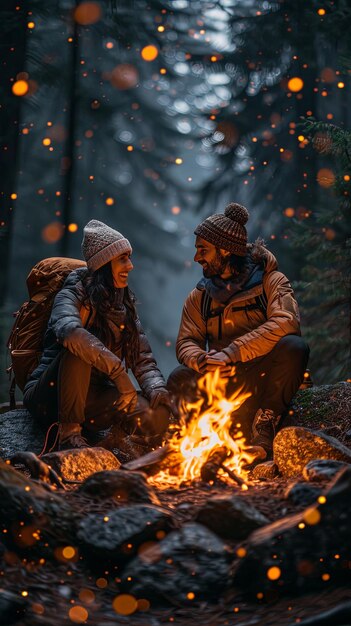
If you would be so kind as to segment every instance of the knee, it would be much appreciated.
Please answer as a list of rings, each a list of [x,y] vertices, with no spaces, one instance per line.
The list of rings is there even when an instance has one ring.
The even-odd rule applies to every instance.
[[[280,340],[277,345],[277,350],[284,352],[284,356],[289,358],[289,361],[293,359],[307,364],[309,356],[310,350],[308,345],[303,338],[297,335],[287,335]]]

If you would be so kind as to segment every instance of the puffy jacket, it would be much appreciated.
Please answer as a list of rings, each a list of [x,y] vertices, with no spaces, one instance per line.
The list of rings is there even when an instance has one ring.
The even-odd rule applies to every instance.
[[[63,348],[67,348],[75,355],[113,380],[117,378],[119,374],[124,368],[121,358],[121,332],[117,326],[113,325],[115,352],[110,350],[93,334],[83,327],[80,313],[84,292],[81,279],[86,269],[82,268],[71,272],[65,282],[63,287],[56,295],[44,339],[44,348],[40,363],[33,372],[25,388],[24,393],[34,384],[52,361]],[[158,367],[138,317],[137,322],[140,345],[139,356],[132,371],[143,393],[147,397],[154,388],[165,388],[165,381]]]
[[[221,308],[222,314],[204,319],[202,309],[202,301],[204,288],[200,282],[187,298],[184,305],[176,346],[176,353],[179,362],[198,371],[198,357],[208,349],[223,351],[230,356],[233,363],[240,361],[245,362],[269,353],[281,338],[290,334],[300,335],[300,320],[298,308],[291,285],[285,275],[278,271],[276,257],[259,242],[249,245],[249,253],[252,259],[257,265],[257,270],[239,292],[235,294],[225,306],[213,300],[211,304],[211,312]],[[264,295],[267,302],[266,312],[256,308],[240,308],[256,305],[256,297]]]

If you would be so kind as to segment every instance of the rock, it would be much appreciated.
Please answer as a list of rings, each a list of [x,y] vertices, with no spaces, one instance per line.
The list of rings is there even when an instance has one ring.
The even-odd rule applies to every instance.
[[[118,563],[132,557],[143,544],[157,541],[165,535],[173,526],[172,516],[166,510],[146,504],[136,504],[132,506],[126,506],[101,514],[91,514],[82,519],[78,527],[77,538],[83,545],[85,552],[94,557],[98,556],[103,564],[106,560]]]
[[[266,461],[255,466],[251,473],[251,479],[256,480],[264,481],[268,481],[274,479],[279,473],[278,467],[274,461]]]
[[[40,453],[44,445],[45,433],[33,419],[28,411],[22,409],[20,410],[15,410],[0,414],[0,457],[5,459],[18,451],[24,451],[29,450],[35,452],[36,454]]]
[[[295,423],[300,426],[316,429],[339,425],[347,425],[345,429],[350,428],[349,421],[349,408],[351,405],[351,383],[343,381],[332,385],[321,385],[297,392],[292,401],[291,406]]]
[[[229,497],[220,495],[211,498],[201,507],[196,516],[195,521],[205,526],[221,537],[227,539],[238,540],[246,538],[252,531],[269,523],[269,520],[243,498],[238,496]]]
[[[324,459],[316,459],[318,460],[310,461],[303,469],[303,476],[305,480],[312,481],[321,482],[329,480],[335,477],[336,473],[337,473],[343,468],[347,465],[341,461],[337,461]]]
[[[42,456],[42,460],[53,468],[62,478],[65,482],[79,482],[83,481],[93,474],[105,470],[114,470],[120,468],[120,463],[113,453],[103,448],[88,448],[73,449],[54,452]]]
[[[136,597],[161,600],[184,605],[200,600],[218,599],[218,595],[224,591],[228,583],[229,575],[228,553],[225,544],[209,530],[200,524],[191,523],[185,525],[179,530],[171,533],[157,545],[151,547],[129,563],[123,573],[122,588]]]
[[[345,584],[345,579],[351,574],[348,566],[351,547],[351,535],[349,529],[349,522],[351,511],[351,467],[340,471],[330,488],[325,493],[325,502],[321,501],[299,513],[285,518],[256,531],[250,535],[249,540],[241,546],[241,558],[235,563],[233,582],[255,595],[262,593],[268,598],[274,595],[307,592],[313,589],[325,588],[329,579],[334,585],[339,578]]]
[[[351,450],[342,444],[337,440],[322,433],[301,427],[288,427],[282,429],[275,438],[273,444],[273,451],[274,461],[277,465],[281,474],[286,477],[296,476],[302,473],[303,469],[308,462],[317,459],[332,459],[351,463]]]
[[[291,500],[294,504],[303,506],[307,506],[311,504],[316,501],[319,496],[321,495],[322,489],[318,487],[315,487],[307,483],[299,482],[294,482],[288,486],[284,493],[284,497]]]
[[[21,550],[37,550],[42,556],[47,552],[51,553],[50,547],[55,546],[62,542],[66,544],[74,540],[74,516],[71,508],[67,502],[51,490],[48,485],[41,485],[26,477],[7,464],[1,461],[0,466],[0,524],[7,532],[2,534],[2,539],[6,544]]]
[[[155,492],[147,482],[146,475],[140,472],[135,472],[123,470],[111,470],[96,473],[87,478],[79,488],[77,492],[88,495],[96,499],[106,499],[110,498],[122,504],[133,503],[148,503],[160,506],[160,502]]]

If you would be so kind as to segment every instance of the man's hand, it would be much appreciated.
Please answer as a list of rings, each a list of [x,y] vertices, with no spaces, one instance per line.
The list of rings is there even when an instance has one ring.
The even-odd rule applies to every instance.
[[[203,374],[214,371],[218,368],[220,368],[220,372],[222,377],[233,375],[234,369],[229,356],[223,352],[218,352],[212,349],[207,353],[202,353],[198,359],[198,364],[199,372]]]

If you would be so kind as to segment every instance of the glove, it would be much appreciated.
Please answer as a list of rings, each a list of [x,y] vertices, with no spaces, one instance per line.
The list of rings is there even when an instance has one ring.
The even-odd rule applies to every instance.
[[[115,405],[118,411],[127,413],[131,413],[135,410],[137,403],[137,394],[136,390],[129,377],[125,371],[121,371],[118,375],[113,381],[117,389],[121,393]]]
[[[171,400],[169,392],[163,388],[154,389],[150,392],[149,397],[150,408],[155,409],[160,405],[163,405],[171,409]]]

